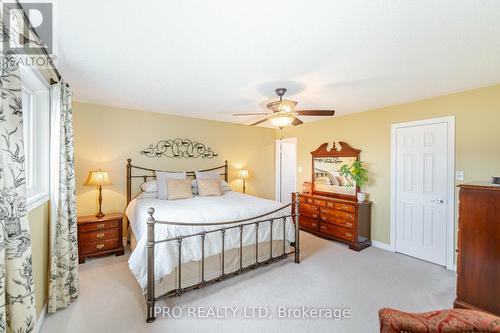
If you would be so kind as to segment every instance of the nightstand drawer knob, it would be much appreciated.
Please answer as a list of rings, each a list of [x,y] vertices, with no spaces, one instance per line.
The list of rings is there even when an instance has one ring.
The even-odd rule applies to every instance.
[[[100,249],[104,248],[105,245],[103,244],[100,244],[96,245],[97,250],[98,249]]]
[[[104,237],[105,234],[103,233],[100,233],[96,234],[97,239],[98,238],[100,238]]]
[[[98,229],[103,228],[104,228],[105,225],[102,223],[101,224],[97,224],[96,227],[96,228],[100,228]]]

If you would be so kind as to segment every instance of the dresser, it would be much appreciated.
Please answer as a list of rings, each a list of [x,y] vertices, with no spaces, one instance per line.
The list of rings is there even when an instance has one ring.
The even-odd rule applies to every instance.
[[[84,263],[87,257],[92,257],[101,256],[109,254],[123,255],[124,253],[122,230],[123,213],[113,213],[106,215],[100,219],[94,216],[86,216],[78,217],[78,239],[79,263]]]
[[[459,185],[459,214],[458,237],[457,278],[457,297],[454,303],[455,308],[475,309],[482,310],[500,316],[500,187],[487,184],[476,183]]]
[[[320,237],[336,240],[348,244],[351,250],[359,251],[371,245],[370,236],[371,210],[371,202],[367,201],[362,203],[341,198],[302,193],[299,196],[299,224],[301,229]],[[292,196],[294,201],[296,196],[294,192]],[[295,206],[291,211],[295,212]]]

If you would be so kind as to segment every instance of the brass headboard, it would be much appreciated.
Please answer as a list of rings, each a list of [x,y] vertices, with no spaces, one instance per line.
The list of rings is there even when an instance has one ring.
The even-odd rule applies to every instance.
[[[127,204],[128,205],[132,199],[132,179],[137,178],[143,178],[144,182],[146,182],[148,178],[156,178],[156,171],[171,172],[176,172],[174,171],[169,171],[157,170],[138,166],[132,165],[132,161],[129,157],[127,160]],[[207,171],[214,171],[220,169],[223,169],[223,173],[222,170],[220,176],[224,176],[224,179],[227,183],[228,179],[228,162],[226,159],[224,165],[208,169],[198,170],[202,172]],[[196,178],[195,171],[189,171],[185,173],[189,177]],[[137,175],[132,173],[133,169],[139,170],[145,174]]]

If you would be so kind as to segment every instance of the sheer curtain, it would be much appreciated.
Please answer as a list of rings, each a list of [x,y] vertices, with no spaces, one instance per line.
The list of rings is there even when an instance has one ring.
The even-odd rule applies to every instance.
[[[74,162],[72,114],[72,92],[67,84],[63,80],[51,87],[51,220],[50,275],[48,309],[50,313],[56,312],[58,308],[65,308],[79,296],[79,289],[77,230],[76,197]]]

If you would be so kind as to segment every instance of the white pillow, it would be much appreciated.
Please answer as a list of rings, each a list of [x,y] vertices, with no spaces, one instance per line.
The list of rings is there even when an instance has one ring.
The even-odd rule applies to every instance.
[[[151,180],[144,183],[140,186],[143,192],[157,192],[157,181],[155,180]]]
[[[136,198],[137,200],[149,198],[157,198],[158,194],[157,192],[141,192]]]
[[[219,171],[195,171],[196,179],[220,179],[220,175],[221,176]]]
[[[167,184],[167,180],[168,178],[173,179],[186,179],[186,173],[184,172],[166,172],[156,171],[156,178],[158,193],[158,199],[163,200],[167,200],[168,195]]]

